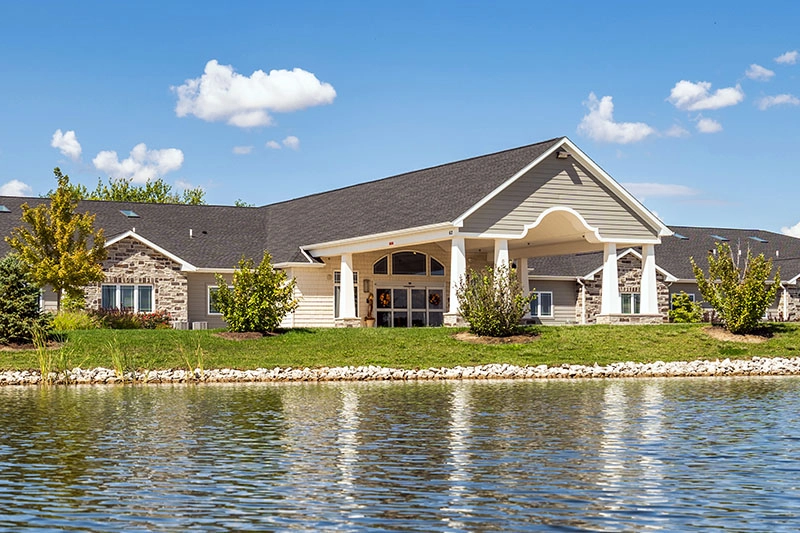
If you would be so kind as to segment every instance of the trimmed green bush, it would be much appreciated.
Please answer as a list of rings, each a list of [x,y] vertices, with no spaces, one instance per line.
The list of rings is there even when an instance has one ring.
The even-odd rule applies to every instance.
[[[515,271],[505,264],[495,268],[487,267],[479,272],[470,269],[459,282],[456,291],[462,316],[470,325],[470,332],[481,336],[502,337],[512,335],[520,329],[520,322],[534,296],[525,297]]]
[[[53,329],[57,331],[70,331],[79,330],[96,329],[100,327],[100,322],[96,317],[84,311],[67,310],[63,309],[55,315],[53,319]]]
[[[696,323],[702,321],[703,313],[701,306],[697,303],[691,300],[690,295],[682,291],[678,294],[674,294],[672,298],[672,309],[670,309],[668,315],[671,322],[676,323]]]
[[[25,343],[32,341],[35,331],[47,333],[51,327],[49,314],[40,312],[39,303],[40,288],[34,285],[21,260],[15,255],[8,255],[0,261],[0,344]]]

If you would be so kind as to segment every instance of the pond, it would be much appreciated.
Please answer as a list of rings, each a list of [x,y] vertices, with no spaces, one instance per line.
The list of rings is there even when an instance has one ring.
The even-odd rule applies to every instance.
[[[244,531],[248,530],[429,531],[621,531],[661,530],[794,531],[800,507],[800,377],[659,379],[588,381],[488,381],[464,382],[36,387],[0,388],[0,531]]]

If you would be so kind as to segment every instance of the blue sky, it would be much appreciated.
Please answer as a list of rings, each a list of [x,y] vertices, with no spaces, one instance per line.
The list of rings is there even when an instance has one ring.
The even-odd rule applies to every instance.
[[[261,205],[562,136],[567,136],[668,224],[722,226],[800,232],[800,56],[800,3],[673,2],[655,7],[643,2],[247,2],[39,2],[0,2],[0,193],[39,196],[55,186],[52,169],[57,165],[75,181],[93,188],[99,177],[162,178],[177,188],[203,186],[210,204],[231,204],[237,199]],[[391,209],[390,198],[375,209]]]

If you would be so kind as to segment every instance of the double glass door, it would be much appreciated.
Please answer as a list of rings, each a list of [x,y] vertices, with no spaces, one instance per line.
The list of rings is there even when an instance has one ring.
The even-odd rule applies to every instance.
[[[428,288],[403,287],[399,288],[376,288],[376,301],[377,323],[378,327],[414,327],[439,326],[443,325],[444,301],[444,290],[440,288]]]

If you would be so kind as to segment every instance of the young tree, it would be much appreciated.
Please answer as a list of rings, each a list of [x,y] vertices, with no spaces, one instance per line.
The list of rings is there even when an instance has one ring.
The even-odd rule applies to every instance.
[[[161,178],[150,180],[141,185],[134,185],[131,179],[120,178],[116,179],[111,178],[106,185],[100,178],[94,191],[90,191],[81,184],[69,185],[70,190],[81,200],[123,201],[149,203],[173,203],[178,204],[201,205],[205,204],[205,191],[200,187],[185,190],[180,194],[173,192],[173,188]],[[48,196],[52,197],[55,191],[49,191]]]
[[[11,248],[17,251],[32,280],[41,287],[50,286],[56,291],[59,310],[62,290],[73,296],[79,295],[86,284],[104,280],[101,262],[106,258],[104,233],[102,229],[95,231],[94,226],[95,215],[88,213],[76,213],[79,199],[69,181],[69,177],[61,173],[60,168],[55,168],[54,172],[59,187],[52,193],[50,203],[29,207],[27,203],[22,205],[22,218],[23,226],[15,228],[6,240]]]
[[[261,263],[254,268],[254,260],[242,258],[233,274],[233,286],[229,287],[224,278],[219,273],[215,276],[219,288],[213,295],[214,305],[222,314],[231,332],[256,332],[267,333],[275,330],[286,315],[296,309],[298,302],[294,297],[295,279],[289,280],[284,271],[274,269],[271,262],[271,256],[266,250]]]
[[[488,267],[479,272],[470,269],[459,282],[456,291],[462,316],[470,325],[470,331],[478,335],[496,337],[509,336],[517,331],[522,317],[534,296],[525,297],[515,271],[508,266],[502,264],[496,268]]]
[[[772,260],[765,258],[763,254],[754,257],[748,249],[744,264],[740,269],[728,243],[717,243],[716,256],[713,252],[708,254],[708,277],[695,262],[694,258],[690,258],[699,289],[703,297],[714,309],[723,322],[726,329],[735,334],[745,334],[757,328],[768,307],[775,299],[780,283],[780,269],[777,269],[772,283],[768,283],[772,268]]]
[[[0,344],[31,342],[35,330],[40,329],[47,330],[50,326],[49,315],[40,313],[39,302],[39,288],[31,280],[18,256],[14,255],[8,255],[0,261]]]
[[[671,308],[668,313],[669,319],[675,323],[696,323],[702,321],[703,314],[701,306],[693,301],[688,293],[682,292],[673,295],[671,304]]]

